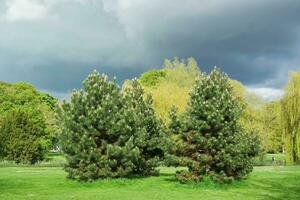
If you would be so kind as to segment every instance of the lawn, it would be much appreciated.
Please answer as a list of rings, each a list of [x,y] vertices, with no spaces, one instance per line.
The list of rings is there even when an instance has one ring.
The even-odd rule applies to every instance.
[[[285,163],[285,155],[281,153],[277,153],[279,154],[265,154],[263,157],[259,156],[255,158],[254,163],[257,166],[265,166],[280,165],[284,165]],[[275,161],[272,160],[272,158],[275,158]]]
[[[36,199],[51,199],[55,200],[64,199],[79,199],[99,199],[108,200],[112,199],[133,200],[144,200],[151,199],[166,200],[171,199],[182,200],[180,199],[191,200],[195,199],[200,200],[247,200],[253,199],[274,200],[279,199],[300,200],[300,166],[289,166],[285,167],[277,166],[271,167],[256,167],[253,173],[245,180],[235,182],[229,185],[217,185],[207,182],[203,184],[195,185],[184,185],[179,183],[174,180],[175,168],[161,168],[161,175],[157,177],[109,180],[102,180],[91,183],[81,183],[66,179],[66,174],[61,168],[55,167],[4,167],[0,168],[0,200],[14,199],[18,200],[25,199],[35,200]]]

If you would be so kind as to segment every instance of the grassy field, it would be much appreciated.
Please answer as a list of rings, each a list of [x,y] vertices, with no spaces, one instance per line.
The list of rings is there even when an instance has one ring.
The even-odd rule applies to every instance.
[[[61,168],[53,167],[4,167],[0,168],[0,200],[17,200],[26,199],[30,200],[41,199],[45,200],[50,199],[57,200],[62,199],[66,200],[70,199],[74,200],[79,199],[99,199],[108,200],[112,199],[133,200],[163,200],[174,199],[179,200],[183,199],[187,200],[191,200],[195,199],[200,200],[249,200],[253,199],[272,200],[280,199],[295,200],[300,200],[300,166],[289,166],[285,167],[278,166],[274,167],[256,167],[253,173],[245,180],[235,182],[229,185],[216,185],[210,182],[206,182],[198,185],[184,185],[179,183],[174,180],[175,168],[162,168],[160,176],[156,177],[128,179],[106,180],[102,180],[91,183],[81,183],[66,179],[66,174]]]
[[[275,166],[284,165],[285,161],[285,155],[283,154],[266,154],[262,157],[259,157],[255,158],[254,162],[255,166]],[[49,153],[44,161],[35,164],[35,167],[63,167],[66,162],[66,160],[64,156],[60,153]],[[17,167],[24,166],[22,167],[29,166],[31,165],[21,164],[17,164],[13,162],[9,161],[2,161],[4,160],[0,161],[0,168],[3,167]],[[272,161],[272,157],[274,157],[276,161],[274,162]]]
[[[285,165],[285,155],[281,153],[277,153],[279,154],[266,154],[262,157],[259,157],[261,156],[255,158],[254,163],[257,166],[266,166],[281,165]],[[272,157],[276,158],[275,159],[275,161],[272,161]]]

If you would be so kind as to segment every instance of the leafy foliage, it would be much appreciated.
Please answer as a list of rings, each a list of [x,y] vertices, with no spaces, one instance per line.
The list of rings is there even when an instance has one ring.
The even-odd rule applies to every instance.
[[[17,126],[17,124],[14,124],[21,121],[13,121],[11,118],[12,115],[20,115],[25,118],[28,117],[33,118],[28,121],[30,124],[32,119],[34,121],[39,118],[41,128],[44,127],[43,130],[45,137],[39,139],[43,140],[44,145],[47,144],[49,149],[54,140],[58,128],[56,124],[54,106],[56,108],[57,100],[48,94],[37,91],[33,86],[27,83],[23,82],[12,84],[10,83],[0,82],[0,120],[1,124],[0,127]],[[34,135],[40,137],[41,133],[24,132],[23,134]],[[28,125],[23,125],[20,129],[21,133],[22,131],[31,130],[25,127]],[[20,159],[22,160],[16,158],[16,162],[27,162],[26,159]],[[24,144],[29,145],[31,144],[27,141],[22,143],[24,149],[25,148]],[[11,159],[15,158],[14,156],[6,156],[6,159]],[[17,140],[13,144],[18,144],[23,141]],[[43,158],[43,156],[39,156],[38,160]],[[6,145],[4,140],[2,145]],[[28,114],[19,114],[23,112]],[[31,149],[31,146],[26,147]],[[37,128],[32,130],[38,130]],[[6,133],[0,133],[3,134],[8,134]],[[42,148],[46,148],[45,146]],[[38,146],[39,144],[35,145]]]
[[[183,112],[185,110],[188,100],[188,94],[196,78],[200,72],[196,61],[193,57],[186,60],[175,57],[173,60],[166,59],[163,65],[163,68],[159,70],[151,70],[141,75],[140,80],[145,89],[146,93],[152,94],[154,106],[159,116],[161,116],[164,120],[168,120],[168,113],[171,107],[174,105],[178,108],[179,112]]]
[[[156,86],[159,82],[161,79],[166,77],[166,70],[162,69],[158,70],[156,69],[152,69],[154,70],[150,70],[142,74],[140,78],[140,82],[145,86]]]
[[[284,137],[287,159],[287,163],[294,163],[300,161],[300,72],[294,72],[290,74],[290,79],[286,87],[285,91],[285,95],[281,102],[281,111],[282,129]]]
[[[241,178],[252,171],[252,158],[258,154],[259,148],[259,143],[258,138],[253,131],[249,132],[243,129],[240,125],[240,120],[242,109],[240,102],[233,96],[233,90],[228,77],[217,69],[214,69],[209,75],[203,74],[196,82],[193,90],[190,94],[190,99],[187,110],[180,118],[181,124],[178,124],[176,117],[172,117],[171,128],[179,133],[178,148],[177,153],[181,158],[180,162],[188,167],[189,171],[184,171],[177,174],[177,178],[182,182],[193,181],[201,181],[205,175],[210,175],[216,182],[229,182],[234,179]],[[173,128],[178,126],[177,130]]]
[[[10,83],[0,82],[0,114],[3,114],[5,112],[21,106],[26,106],[30,107],[30,106],[42,109],[49,109],[53,111],[57,105],[57,101],[58,100],[46,93],[39,92],[36,88],[28,83],[24,82],[13,83],[15,84]],[[44,106],[48,106],[45,108],[40,108]]]
[[[261,111],[262,115],[260,121],[262,124],[262,130],[263,134],[261,134],[261,136],[263,143],[263,148],[269,153],[273,153],[282,152],[283,150],[283,138],[280,121],[281,120],[280,115],[280,102],[278,101],[274,101],[268,103],[261,108]]]
[[[41,112],[36,110],[30,109],[22,109],[18,108],[6,113],[0,122],[0,136],[1,156],[8,160],[12,160],[18,163],[28,163],[33,164],[43,159],[46,152],[48,146],[47,141],[46,127],[45,120]]]

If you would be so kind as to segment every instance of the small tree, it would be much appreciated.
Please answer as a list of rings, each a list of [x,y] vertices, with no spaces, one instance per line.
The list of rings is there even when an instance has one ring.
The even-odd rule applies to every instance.
[[[45,154],[47,150],[47,135],[45,130],[46,126],[45,121],[41,112],[30,108],[23,108],[21,109],[15,109],[5,114],[0,123],[0,143],[2,155],[5,159],[13,161],[17,163],[28,163],[33,164],[43,159]]]
[[[190,181],[201,181],[204,175],[212,176],[215,181],[223,182],[227,182],[237,178],[241,178],[247,174],[252,170],[252,162],[251,158],[258,153],[258,148],[257,137],[251,133],[248,133],[240,127],[239,121],[242,109],[238,101],[233,96],[232,91],[232,87],[226,74],[222,73],[219,69],[215,69],[208,75],[202,74],[196,82],[193,90],[190,94],[190,99],[187,110],[181,120],[181,126],[176,122],[170,123],[175,127],[181,127],[180,136],[181,140],[179,145],[181,149],[179,154],[182,156],[181,162],[188,166],[188,171],[183,171],[177,174],[178,179],[183,182]]]

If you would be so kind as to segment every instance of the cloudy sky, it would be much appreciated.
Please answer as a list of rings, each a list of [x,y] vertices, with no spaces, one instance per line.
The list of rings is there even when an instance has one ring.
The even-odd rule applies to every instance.
[[[28,81],[42,90],[48,91],[59,97],[64,97],[71,89],[80,87],[82,80],[94,69],[116,76],[121,80],[138,76],[144,71],[151,68],[158,68],[162,65],[164,58],[171,58],[177,56],[183,58],[192,57],[196,58],[202,70],[208,71],[215,65],[219,66],[233,78],[239,80],[257,93],[266,98],[276,98],[281,94],[281,90],[286,82],[289,71],[300,69],[300,0],[294,0],[157,0],[0,0],[0,80],[12,82],[21,81]]]

